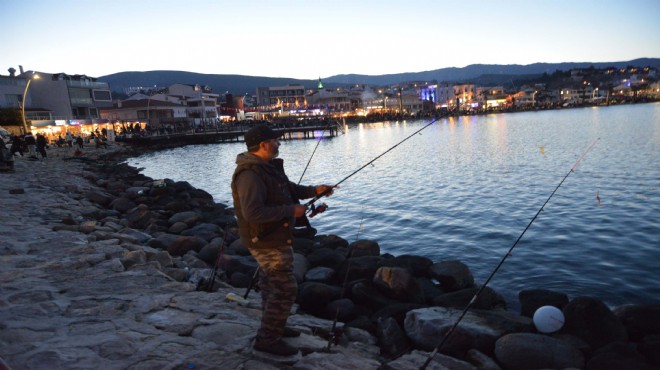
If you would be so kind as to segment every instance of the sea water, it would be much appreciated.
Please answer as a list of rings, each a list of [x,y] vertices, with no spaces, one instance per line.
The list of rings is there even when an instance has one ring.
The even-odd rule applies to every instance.
[[[537,214],[535,219],[488,286],[505,296],[511,307],[517,306],[517,293],[524,289],[548,289],[567,293],[569,297],[590,296],[600,298],[610,305],[659,303],[660,295],[657,272],[660,265],[660,103],[441,118],[344,182],[332,197],[324,198],[330,209],[311,220],[321,234],[336,234],[348,240],[371,239],[380,243],[382,253],[422,255],[435,261],[459,260],[469,265],[477,283],[483,283]],[[343,126],[338,137],[315,140],[290,140],[281,142],[280,154],[290,179],[297,183],[318,144],[301,184],[335,184],[427,124],[430,120],[408,121]],[[128,161],[154,179],[168,178],[188,182],[211,193],[217,202],[232,205],[230,183],[237,154],[245,150],[243,142],[189,146],[146,154]],[[592,143],[594,147],[580,159]]]

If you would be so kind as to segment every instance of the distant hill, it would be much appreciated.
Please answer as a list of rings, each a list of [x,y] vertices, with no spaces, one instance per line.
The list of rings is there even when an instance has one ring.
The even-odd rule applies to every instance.
[[[98,79],[109,84],[111,91],[123,92],[124,88],[131,87],[150,87],[155,85],[159,87],[166,87],[174,83],[189,84],[198,84],[204,86],[210,86],[215,93],[223,93],[227,92],[237,95],[243,95],[247,93],[251,95],[255,94],[257,87],[279,86],[283,86],[291,84],[302,85],[306,88],[314,88],[318,85],[318,80],[302,80],[290,78],[279,78],[248,76],[239,75],[205,74],[181,71],[152,71],[138,72],[133,71],[129,72],[122,72],[100,77]]]
[[[588,68],[592,66],[598,68],[635,66],[639,67],[648,66],[660,69],[660,58],[641,58],[628,61],[597,63],[585,62],[563,63],[537,63],[526,65],[497,65],[475,64],[461,68],[451,67],[430,71],[403,73],[373,76],[352,74],[331,76],[322,79],[325,86],[330,88],[354,84],[385,85],[413,81],[464,82],[492,84],[499,84],[520,79],[526,79],[546,73],[551,74],[558,70],[564,71],[577,68]],[[290,84],[302,85],[309,89],[316,88],[318,80],[308,80],[237,75],[208,74],[180,71],[146,71],[144,72],[122,72],[105,76],[99,77],[100,81],[108,82],[112,91],[122,92],[124,88],[140,86],[145,87],[154,86],[165,87],[175,83],[190,84],[197,84],[209,86],[217,93],[229,92],[236,95],[255,94],[257,87],[278,86],[284,86]]]

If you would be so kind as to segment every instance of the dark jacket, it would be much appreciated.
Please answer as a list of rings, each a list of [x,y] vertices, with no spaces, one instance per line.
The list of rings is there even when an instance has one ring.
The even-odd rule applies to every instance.
[[[242,241],[248,248],[268,248],[293,244],[293,230],[295,221],[293,205],[297,203],[297,199],[303,199],[315,196],[315,187],[298,185],[290,181],[283,170],[283,160],[277,158],[267,162],[247,152],[238,155],[236,161],[237,166],[233,176],[231,185],[235,211],[239,226],[239,233]]]

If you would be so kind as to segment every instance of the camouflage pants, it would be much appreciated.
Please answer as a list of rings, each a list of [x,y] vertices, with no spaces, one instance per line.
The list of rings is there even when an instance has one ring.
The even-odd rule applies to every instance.
[[[275,341],[281,338],[292,306],[295,301],[298,287],[293,271],[293,252],[290,246],[264,249],[249,249],[250,253],[257,261],[261,270],[259,277],[259,286],[262,296],[262,315],[261,326],[257,333],[257,340],[267,342]]]

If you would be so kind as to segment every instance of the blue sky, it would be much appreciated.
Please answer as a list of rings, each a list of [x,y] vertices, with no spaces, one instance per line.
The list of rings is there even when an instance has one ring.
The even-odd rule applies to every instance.
[[[422,71],[475,64],[529,64],[537,62],[604,62],[623,61],[643,57],[660,57],[660,0],[506,0],[447,1],[443,0],[374,1],[314,0],[299,1],[145,0],[0,0],[0,74],[7,75],[9,67],[53,73],[84,74],[95,77],[123,71],[175,70],[215,74],[232,74],[309,79],[351,73],[373,75]]]

